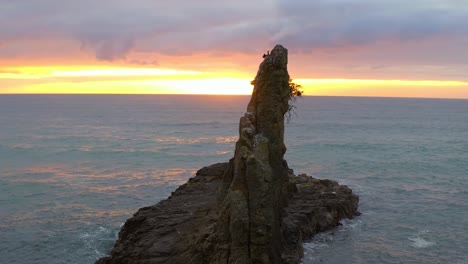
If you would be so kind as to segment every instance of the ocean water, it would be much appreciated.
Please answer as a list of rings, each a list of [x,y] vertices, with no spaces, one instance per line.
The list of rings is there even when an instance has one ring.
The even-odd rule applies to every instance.
[[[0,99],[0,263],[92,263],[109,252],[123,223],[140,207],[153,204],[165,198],[203,166],[228,160],[233,154],[239,119],[244,113],[249,96],[72,95],[2,95]],[[296,113],[286,127],[287,161],[296,173],[306,173],[318,178],[330,178],[349,186],[359,195],[361,216],[345,222],[338,228],[315,237],[304,245],[306,254],[302,263],[468,263],[468,104],[468,100],[325,97],[305,97],[297,100]]]

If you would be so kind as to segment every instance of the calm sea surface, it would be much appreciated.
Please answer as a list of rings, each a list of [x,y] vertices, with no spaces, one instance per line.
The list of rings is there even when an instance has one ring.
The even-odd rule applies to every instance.
[[[203,166],[228,160],[233,154],[239,119],[245,111],[249,96],[186,96],[2,95],[0,99],[0,263],[92,263],[109,252],[121,226],[138,208],[156,203],[165,198]],[[286,127],[287,160],[296,173],[306,173],[318,178],[331,178],[348,185],[360,196],[360,216],[327,233],[318,236],[305,245],[306,253],[303,264],[314,263],[468,263],[468,100],[355,98],[337,97],[305,97],[297,101],[297,113]]]

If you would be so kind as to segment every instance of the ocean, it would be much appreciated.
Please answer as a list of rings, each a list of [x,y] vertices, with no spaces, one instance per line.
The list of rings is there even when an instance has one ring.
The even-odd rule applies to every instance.
[[[246,108],[249,96],[107,95],[1,95],[0,101],[0,263],[49,264],[92,263],[109,252],[122,225],[138,208],[156,203],[165,198],[203,166],[226,161],[232,157],[238,134],[238,123]],[[468,111],[468,100],[330,97],[305,97],[297,99],[295,113],[286,125],[285,138],[287,149],[286,158],[296,174],[305,173],[317,178],[329,178],[351,187],[360,197],[360,216],[343,222],[342,226],[317,236],[305,244],[304,263],[468,263]]]

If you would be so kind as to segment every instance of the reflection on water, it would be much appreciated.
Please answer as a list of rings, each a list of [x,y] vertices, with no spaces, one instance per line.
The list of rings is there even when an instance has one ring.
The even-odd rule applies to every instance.
[[[185,182],[188,177],[195,174],[196,168],[142,168],[119,165],[113,167],[105,166],[93,166],[87,165],[79,166],[71,164],[46,164],[9,170],[2,168],[0,172],[0,232],[3,238],[10,242],[2,246],[2,250],[8,250],[12,252],[30,251],[41,243],[47,244],[42,248],[50,250],[71,250],[71,243],[78,247],[73,254],[82,254],[91,261],[105,254],[115,240],[120,225],[134,213],[136,209],[157,202],[166,197],[179,185]],[[37,263],[49,262],[49,255],[45,254],[37,258]],[[26,257],[22,263],[36,263]],[[68,263],[82,263],[78,259]],[[90,252],[84,251],[93,248]]]
[[[53,221],[53,215],[60,216],[60,213],[66,214],[68,220],[76,220],[91,219],[105,215],[109,217],[117,215],[130,215],[128,210],[135,210],[134,206],[127,206],[129,209],[122,210],[123,205],[128,205],[130,201],[142,201],[155,200],[155,191],[162,191],[161,196],[167,195],[168,190],[185,182],[188,176],[193,175],[196,170],[195,168],[179,168],[144,170],[137,168],[131,170],[123,166],[111,168],[89,167],[91,166],[76,167],[69,165],[48,164],[35,167],[27,167],[18,169],[13,172],[4,170],[0,171],[2,187],[5,191],[0,194],[2,205],[2,224],[20,224],[26,220],[30,220],[37,224],[46,221]]]
[[[131,96],[52,96],[22,96],[0,97],[0,218],[0,259],[6,263],[90,263],[110,250],[121,226],[138,208],[156,203],[165,198],[203,166],[228,160],[232,157],[237,135],[239,117],[243,115],[249,97]],[[467,183],[468,159],[468,101],[365,98],[333,98],[307,97],[297,101],[297,114],[286,127],[285,140],[288,148],[286,159],[296,173],[306,173],[318,178],[331,178],[348,185],[359,195],[362,215],[333,231],[317,237],[306,245],[304,264],[320,263],[463,263],[467,259],[468,237],[464,231],[468,225],[468,187]]]
[[[182,144],[191,144],[208,143],[225,144],[229,144],[237,141],[238,137],[239,136],[235,136],[223,137],[218,136],[214,137],[205,137],[197,138],[175,137],[159,137],[154,140],[159,143]]]
[[[0,192],[0,237],[7,242],[0,245],[3,260],[10,262],[27,263],[89,263],[109,250],[122,223],[134,213],[137,208],[153,204],[169,196],[171,192],[195,173],[199,167],[230,159],[237,136],[237,123],[247,97],[198,98],[195,102],[189,97],[77,96],[13,96],[0,98]],[[179,108],[166,106],[181,104]]]

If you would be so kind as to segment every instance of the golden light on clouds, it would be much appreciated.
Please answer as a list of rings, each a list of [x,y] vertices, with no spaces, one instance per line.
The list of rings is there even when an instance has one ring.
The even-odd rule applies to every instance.
[[[53,93],[102,94],[251,94],[252,88],[248,79],[240,77],[239,73],[213,72],[205,72],[169,69],[118,67],[80,67],[58,66],[56,67],[21,67],[4,69],[0,76],[0,83],[4,83],[1,93]]]
[[[62,66],[54,67],[50,66],[48,67],[26,67],[4,68],[0,74],[0,79],[14,78],[23,79],[35,78],[72,77],[91,77],[98,76],[96,77],[112,76],[116,77],[129,76],[168,76],[187,75],[192,76],[201,74],[201,72],[169,69],[145,68],[127,68],[105,67],[85,67]]]
[[[250,94],[253,88],[250,84],[251,79],[248,75],[241,72],[208,72],[189,70],[131,67],[87,66],[58,66],[34,67],[16,67],[4,68],[0,73],[0,93],[27,93],[90,94],[226,94],[233,95]],[[305,95],[318,96],[364,96],[425,97],[468,98],[468,83],[459,81],[415,80],[379,80],[357,79],[322,79],[300,78],[293,81],[302,84]]]
[[[306,95],[351,96],[395,97],[416,97],[439,98],[468,98],[468,82],[456,81],[420,80],[384,80],[350,79],[297,79],[295,81],[303,86]]]
[[[157,69],[149,69],[127,68],[117,69],[96,69],[82,70],[60,71],[52,71],[50,75],[53,77],[78,77],[101,76],[145,76],[178,75],[196,75],[201,73],[192,71],[165,70]]]

